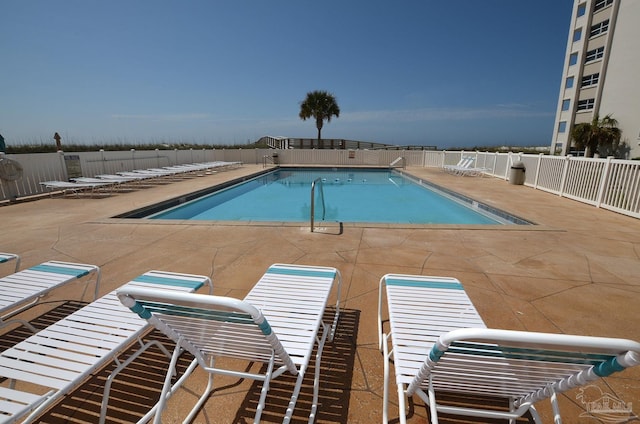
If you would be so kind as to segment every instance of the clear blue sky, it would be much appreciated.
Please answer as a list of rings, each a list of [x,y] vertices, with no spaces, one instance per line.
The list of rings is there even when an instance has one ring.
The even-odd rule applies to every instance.
[[[328,1],[284,0],[263,1],[65,0],[3,0],[0,6],[0,132],[9,144],[48,143],[58,131],[65,142],[86,143],[179,141],[220,144],[253,142],[263,135],[316,138],[315,122],[299,120],[299,105],[309,90],[327,90],[336,96],[342,114],[323,127],[322,138],[339,138],[399,144],[420,144],[447,147],[550,144],[573,0],[485,0]]]

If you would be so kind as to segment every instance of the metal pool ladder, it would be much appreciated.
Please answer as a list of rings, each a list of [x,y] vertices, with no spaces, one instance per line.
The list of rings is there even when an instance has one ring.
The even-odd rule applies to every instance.
[[[314,230],[315,206],[315,189],[316,183],[319,183],[319,192],[322,204],[322,220],[324,220],[326,212],[323,188],[322,178],[318,177],[312,182],[311,189],[311,199],[310,222],[310,229],[312,233]]]

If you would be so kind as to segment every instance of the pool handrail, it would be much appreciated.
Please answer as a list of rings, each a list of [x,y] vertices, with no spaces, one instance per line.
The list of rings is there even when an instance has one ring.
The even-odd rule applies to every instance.
[[[323,211],[322,216],[322,220],[326,219],[325,218],[326,211],[324,195],[322,178],[318,177],[312,182],[311,187],[311,197],[310,220],[310,231],[313,232],[314,230],[315,206],[315,189],[316,183],[321,183],[319,184],[320,190],[320,194],[322,201],[322,209]]]

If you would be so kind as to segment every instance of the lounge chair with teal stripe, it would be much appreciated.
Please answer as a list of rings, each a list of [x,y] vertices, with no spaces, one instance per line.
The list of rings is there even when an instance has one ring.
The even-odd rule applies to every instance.
[[[23,319],[11,318],[35,305],[45,296],[55,289],[84,277],[95,274],[95,286],[94,299],[97,298],[100,280],[100,268],[94,265],[55,261],[49,261],[0,278],[0,327],[4,327],[10,323],[19,323],[25,326],[35,333],[35,328]]]
[[[622,339],[490,329],[486,328],[459,281],[452,278],[388,274],[380,280],[379,316],[380,346],[385,356],[383,422],[388,422],[388,396],[389,362],[394,362],[401,424],[406,423],[405,398],[416,395],[428,405],[431,422],[436,424],[440,413],[495,419],[514,420],[529,412],[536,423],[542,422],[533,404],[547,399],[551,401],[555,424],[562,421],[556,395],[640,363],[640,343]],[[443,393],[457,393],[471,397],[478,396],[508,400],[509,410],[485,409],[481,407],[465,407],[444,404],[437,399]],[[382,310],[384,292],[388,309],[390,333],[385,334]]]
[[[15,265],[14,272],[18,272],[20,264],[20,259],[19,255],[10,253],[0,252],[0,264],[9,262],[13,260],[17,261],[16,262]]]
[[[115,360],[116,366],[105,383],[100,417],[96,417],[96,422],[105,422],[111,384],[116,375],[151,346],[158,346],[167,356],[168,363],[171,353],[157,341],[145,342],[141,339],[153,329],[149,324],[132,313],[120,303],[115,290],[33,335],[0,354],[0,381],[4,381],[6,385],[0,385],[0,424],[19,422],[33,423],[48,409],[78,387],[92,375],[98,372]],[[205,276],[157,271],[150,271],[130,281],[124,286],[171,293],[186,293],[196,291],[206,284],[212,290],[211,280]],[[131,355],[122,355],[138,342],[139,346]]]
[[[213,389],[213,375],[220,374],[262,381],[261,395],[256,410],[254,422],[260,422],[271,380],[285,373],[297,376],[287,410],[282,412],[283,422],[288,423],[292,416],[305,374],[311,359],[313,348],[317,345],[313,399],[309,422],[313,422],[317,411],[321,355],[325,341],[332,339],[338,322],[341,278],[338,269],[316,266],[274,264],[266,272],[243,300],[227,297],[176,293],[132,287],[127,287],[118,291],[119,300],[177,343],[169,370],[173,368],[182,350],[188,350],[195,358],[186,373],[190,373],[199,366],[209,374],[209,380],[204,392],[185,420],[189,422],[193,420]],[[267,365],[266,372],[228,369],[215,361],[223,356]],[[154,422],[159,423],[167,399],[173,392],[171,385],[172,374],[168,371]],[[330,294],[337,284],[335,315],[329,324],[322,321]]]

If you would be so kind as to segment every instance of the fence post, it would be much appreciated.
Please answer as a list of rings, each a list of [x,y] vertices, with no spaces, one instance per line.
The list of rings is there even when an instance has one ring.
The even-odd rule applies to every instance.
[[[101,157],[100,161],[101,165],[101,173],[103,174],[107,174],[106,170],[105,169],[105,164],[104,149],[99,149],[99,150]]]
[[[57,152],[59,156],[60,159],[61,173],[64,177],[64,181],[69,181],[69,179],[65,162],[64,153],[62,150],[58,150]]]
[[[568,154],[565,158],[565,163],[562,175],[559,189],[559,193],[558,193],[560,197],[563,197],[564,190],[566,182],[570,160],[572,156]]]
[[[509,150],[508,155],[507,163],[505,167],[505,172],[503,178],[506,182],[508,180],[509,172],[511,166],[513,162],[512,157],[513,153],[510,151]]]
[[[136,150],[132,148],[130,150],[132,154],[132,163],[133,165],[132,170],[138,169],[136,167],[135,151]]]
[[[536,189],[537,189],[538,184],[539,176],[541,165],[543,158],[544,154],[543,153],[539,153],[536,169],[536,171],[533,188]]]
[[[608,156],[603,170],[596,200],[596,207],[600,208],[605,191],[608,179],[611,166],[612,159],[615,157],[612,156]]]

